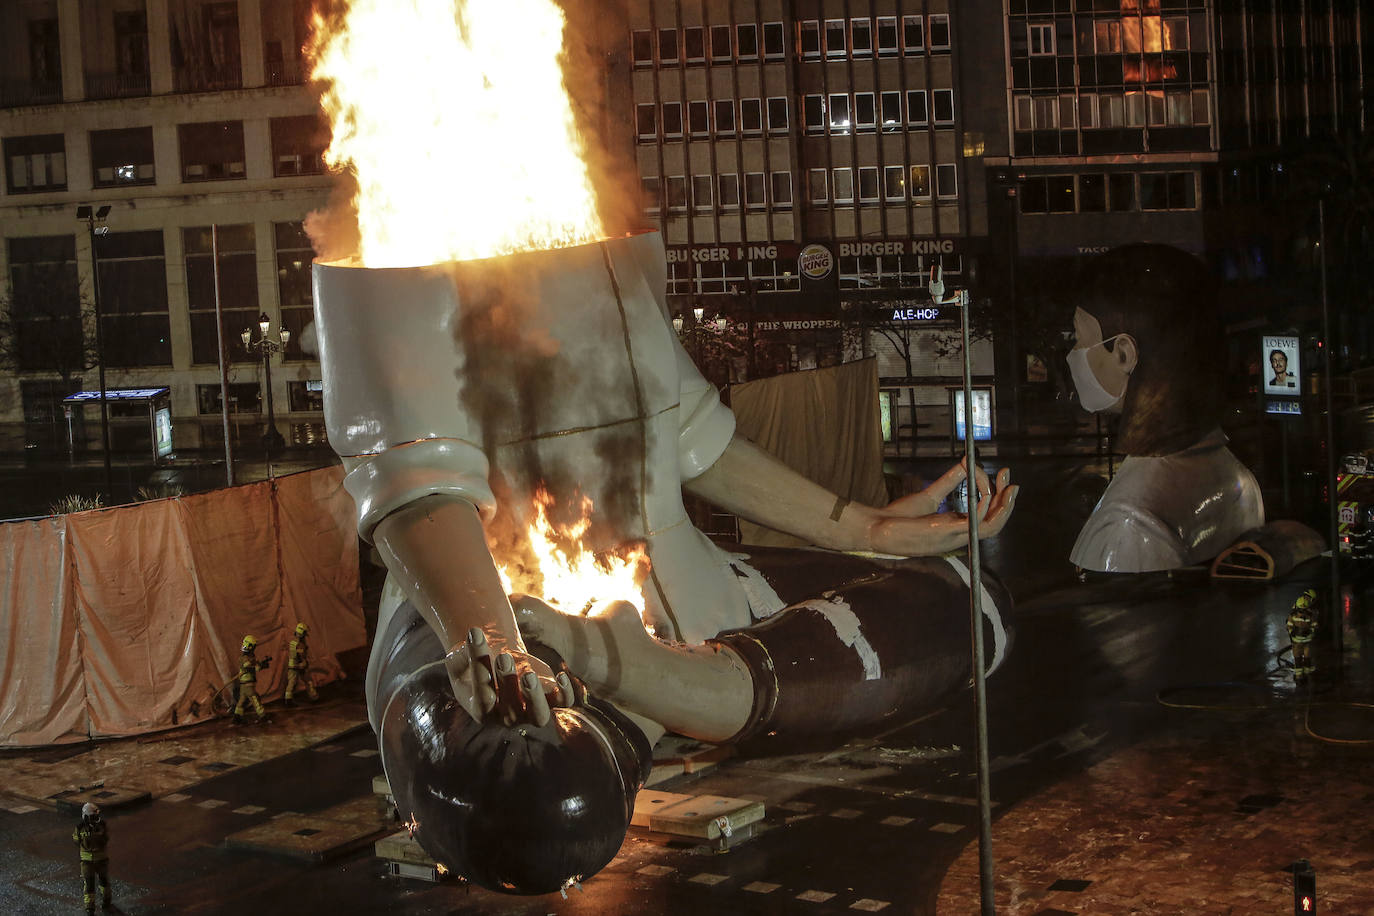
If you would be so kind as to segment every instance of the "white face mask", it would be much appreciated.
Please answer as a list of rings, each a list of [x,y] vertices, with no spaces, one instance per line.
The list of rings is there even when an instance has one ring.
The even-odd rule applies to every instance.
[[[1082,407],[1089,412],[1098,412],[1110,409],[1120,404],[1124,397],[1126,385],[1119,394],[1113,395],[1099,382],[1088,361],[1088,352],[1096,347],[1103,346],[1124,335],[1119,334],[1090,347],[1071,349],[1067,355],[1066,360]]]

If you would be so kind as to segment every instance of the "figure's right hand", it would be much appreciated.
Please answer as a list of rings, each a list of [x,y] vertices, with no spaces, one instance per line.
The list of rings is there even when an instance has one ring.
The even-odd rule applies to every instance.
[[[552,716],[551,707],[572,707],[577,696],[567,672],[553,673],[544,662],[524,652],[506,650],[493,657],[483,630],[475,627],[470,629],[464,642],[446,655],[445,664],[455,698],[474,720],[480,722],[492,717],[510,726],[523,721],[538,726],[546,725]]]

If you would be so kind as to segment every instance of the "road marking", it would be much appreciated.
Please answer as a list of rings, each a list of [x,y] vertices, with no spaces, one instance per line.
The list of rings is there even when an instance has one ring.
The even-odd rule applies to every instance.
[[[196,803],[196,806],[205,809],[212,809],[224,806],[228,804],[227,801],[216,799],[209,799]]]
[[[250,805],[246,805],[239,808],[234,809],[232,813],[244,815],[252,815],[260,813],[266,809],[262,806]]]
[[[189,795],[181,793],[172,793],[163,797],[161,800],[171,803],[177,803],[185,801],[191,797]]]
[[[949,823],[938,823],[933,825],[929,828],[931,831],[951,834],[959,832],[963,829],[962,825]]]
[[[844,808],[846,809],[838,809],[830,813],[830,816],[841,819],[853,819],[861,816],[862,812],[858,810]]]
[[[880,823],[884,825],[901,827],[912,823],[914,819],[909,817],[899,816],[894,815],[883,819]]]
[[[796,899],[808,902],[820,903],[828,901],[836,895],[833,893],[816,890],[810,890],[797,895]]]
[[[747,892],[761,894],[767,894],[775,891],[782,885],[765,882],[753,882],[741,888]]]
[[[22,804],[13,806],[4,805],[0,807],[14,814],[25,814],[33,811],[40,810],[36,806]]]
[[[710,886],[713,886],[722,882],[728,880],[728,876],[708,873],[701,873],[688,880],[692,883],[698,883]]]
[[[673,867],[661,865],[646,865],[637,870],[637,874],[642,874],[648,876],[661,876],[673,873],[675,870]]]
[[[858,910],[868,912],[877,912],[887,907],[891,904],[886,901],[882,901],[868,898],[864,898],[850,905],[850,909]]]

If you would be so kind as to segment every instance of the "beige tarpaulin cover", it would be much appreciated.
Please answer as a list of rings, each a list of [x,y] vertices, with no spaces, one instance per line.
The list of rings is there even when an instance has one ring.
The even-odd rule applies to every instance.
[[[871,358],[833,367],[792,373],[731,386],[730,397],[738,431],[797,471],[842,496],[878,507],[888,503],[882,468],[882,441],[878,394],[877,360]],[[805,541],[740,519],[741,542],[767,546],[800,546]]]
[[[259,639],[258,656],[271,655],[274,663],[257,678],[264,697],[284,689],[286,649],[297,621],[309,624],[311,656],[317,684],[340,676],[336,654],[365,643],[353,503],[342,487],[342,469],[333,467],[213,492],[0,526],[0,746],[38,745],[142,733],[210,716],[209,696],[236,673],[241,639],[248,633]]]

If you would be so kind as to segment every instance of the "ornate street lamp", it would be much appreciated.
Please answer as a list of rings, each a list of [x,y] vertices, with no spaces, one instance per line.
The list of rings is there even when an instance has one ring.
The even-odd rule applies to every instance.
[[[266,313],[261,313],[258,322],[259,336],[254,340],[252,328],[245,328],[240,335],[245,350],[252,354],[260,354],[263,361],[264,371],[264,398],[267,410],[267,421],[263,436],[263,444],[269,458],[276,452],[284,447],[284,438],[275,426],[274,407],[272,394],[271,373],[271,358],[273,354],[284,351],[292,334],[284,327],[280,328],[276,340],[269,336],[270,320]]]

